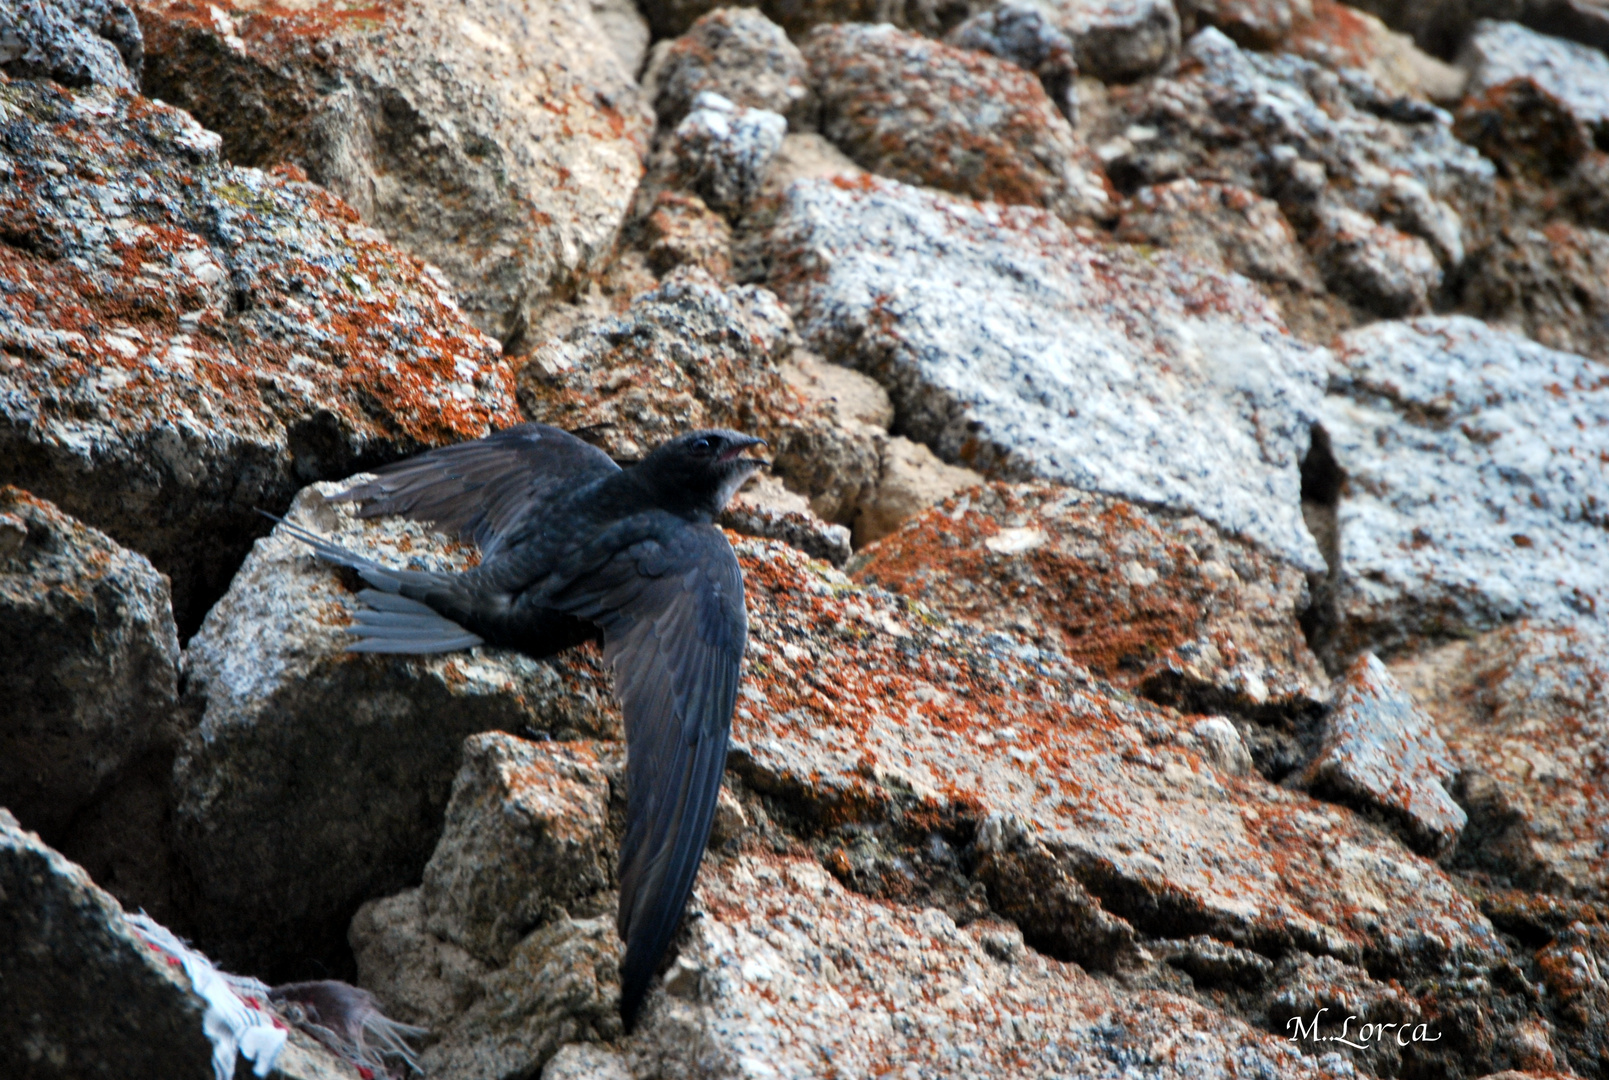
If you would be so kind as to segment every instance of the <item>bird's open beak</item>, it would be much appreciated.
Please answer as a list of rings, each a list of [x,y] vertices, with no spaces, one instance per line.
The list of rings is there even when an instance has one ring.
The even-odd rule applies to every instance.
[[[769,446],[765,440],[757,438],[752,438],[747,441],[739,444],[735,444],[721,454],[718,460],[723,464],[736,460],[748,450],[756,446],[763,447]],[[762,458],[745,459],[753,461],[760,467],[769,467],[771,462]]]

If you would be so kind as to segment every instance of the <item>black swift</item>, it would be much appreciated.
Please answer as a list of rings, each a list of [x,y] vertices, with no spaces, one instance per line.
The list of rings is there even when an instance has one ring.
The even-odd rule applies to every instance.
[[[437,653],[491,643],[541,658],[600,635],[626,721],[628,799],[627,824],[620,855],[618,931],[626,946],[622,969],[621,1013],[627,1032],[633,1028],[653,975],[674,934],[706,847],[724,767],[747,630],[742,575],[734,553],[713,520],[737,488],[767,462],[741,455],[763,441],[722,429],[680,435],[624,470],[604,452],[559,429],[532,423],[508,429],[483,439],[438,449],[378,470],[378,476],[336,497],[358,503],[360,516],[404,515],[479,545],[481,564],[460,574],[388,569],[286,522],[285,527],[330,562],[352,568],[370,587],[360,591],[352,652]]]

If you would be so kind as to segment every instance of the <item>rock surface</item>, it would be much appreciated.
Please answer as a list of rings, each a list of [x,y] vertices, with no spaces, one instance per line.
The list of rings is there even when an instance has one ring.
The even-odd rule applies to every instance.
[[[515,419],[510,375],[492,343],[468,325],[429,268],[386,244],[331,195],[284,172],[271,175],[219,163],[219,140],[182,112],[141,98],[74,92],[19,80],[0,83],[0,107],[6,114],[5,184],[0,185],[0,278],[9,284],[0,294],[0,481],[18,483],[142,554],[171,578],[179,627],[191,633],[265,525],[255,509],[282,510],[299,486],[433,445],[478,436]]]
[[[1534,32],[1516,23],[1483,20],[1476,25],[1458,60],[1469,71],[1468,93],[1480,94],[1516,79],[1525,79],[1558,102],[1590,135],[1609,126],[1609,57],[1599,50]]]
[[[723,288],[697,271],[678,271],[657,290],[640,296],[620,318],[584,325],[535,351],[518,374],[520,401],[528,417],[570,430],[595,428],[609,452],[619,458],[638,458],[658,443],[688,429],[723,426],[751,432],[770,441],[777,473],[812,501],[823,518],[851,522],[859,493],[874,483],[880,463],[873,433],[838,428],[824,407],[809,404],[789,388],[782,369],[795,339],[791,320],[769,291],[751,286]]]
[[[0,896],[5,897],[0,919],[0,985],[5,987],[8,1006],[0,1016],[0,1072],[20,1080],[60,1077],[202,1080],[212,1075],[212,1046],[202,1028],[206,1002],[193,991],[181,970],[170,965],[129,927],[117,902],[93,884],[86,873],[20,827],[9,813],[0,808]]]
[[[464,736],[490,730],[596,734],[618,725],[595,654],[570,654],[581,681],[567,690],[550,664],[491,649],[407,659],[346,653],[346,626],[357,602],[339,575],[281,529],[258,542],[227,593],[185,651],[186,699],[201,721],[184,745],[173,774],[178,797],[175,825],[179,850],[198,886],[196,934],[220,959],[239,968],[277,972],[300,955],[338,956],[352,912],[364,901],[417,881],[437,840]],[[470,553],[445,546],[420,525],[390,518],[359,522],[346,504],[326,501],[349,484],[314,485],[297,497],[288,519],[381,562],[407,566],[411,557],[432,568],[463,568]]]
[[[1430,856],[1442,855],[1455,844],[1468,816],[1447,791],[1458,768],[1433,723],[1372,653],[1363,655],[1346,673],[1330,713],[1325,719],[1320,750],[1302,776],[1303,785],[1318,793],[1380,810],[1402,827],[1411,845]]]
[[[15,78],[46,78],[77,89],[94,85],[138,91],[143,57],[143,38],[133,9],[121,0],[8,0],[0,10],[0,70]]]
[[[1295,617],[1307,598],[1302,573],[1244,543],[1225,539],[1198,517],[1151,512],[1121,500],[1046,484],[993,485],[959,493],[871,549],[857,563],[855,579],[992,627],[1008,627],[1111,682],[1157,699],[1196,707],[1298,712],[1313,709],[1324,696],[1324,675],[1299,632]]]
[[[588,4],[573,0],[532,9],[506,0],[477,0],[448,8],[423,0],[363,9],[335,0],[281,6],[244,2],[219,5],[187,0],[143,0],[139,7],[146,40],[146,91],[184,108],[222,136],[225,155],[241,165],[293,163],[346,200],[394,243],[442,268],[475,325],[506,343],[518,339],[537,304],[555,292],[574,288],[608,256],[639,177],[650,122],[631,71],[625,70]]]
[[[1384,322],[1350,332],[1340,342],[1321,419],[1336,463],[1345,479],[1338,506],[1339,550],[1331,640],[1319,651],[1331,659],[1348,657],[1365,648],[1397,649],[1425,637],[1457,635],[1523,616],[1569,622],[1609,607],[1609,537],[1603,526],[1609,503],[1609,375],[1592,360],[1552,350],[1465,317],[1435,317],[1403,322]]]
[[[740,214],[759,192],[773,158],[781,148],[788,127],[785,117],[769,110],[742,107],[712,91],[702,91],[693,99],[692,107],[671,133],[665,148],[667,170],[676,181],[699,195],[711,207],[732,216]]]
[[[818,28],[802,44],[821,105],[821,131],[865,169],[911,183],[926,185],[985,200],[1046,208],[1068,219],[1106,216],[1108,200],[1104,176],[1036,79],[1015,65],[986,54],[955,48],[886,26],[849,25]]]
[[[1434,718],[1458,765],[1457,793],[1471,818],[1456,858],[1515,886],[1603,903],[1609,900],[1609,855],[1601,841],[1609,820],[1609,800],[1599,782],[1609,758],[1609,642],[1601,628],[1552,626],[1522,622],[1394,664],[1393,671]]]
[[[980,12],[958,25],[945,36],[946,42],[961,48],[989,53],[1035,74],[1049,97],[1070,123],[1077,123],[1077,94],[1075,81],[1079,73],[1072,40],[1051,21],[1046,10],[1009,1]]]
[[[1079,235],[1046,213],[959,202],[885,180],[843,185],[828,181],[801,181],[790,187],[769,239],[772,282],[797,312],[801,332],[823,355],[873,374],[893,397],[900,432],[930,445],[943,459],[1007,477],[1037,476],[1193,512],[1304,567],[1318,569],[1320,556],[1298,515],[1299,466],[1318,399],[1322,355],[1291,340],[1273,309],[1243,279],[1164,252],[1147,259]]]
[[[31,828],[52,837],[61,835],[75,816],[121,771],[169,734],[176,722],[179,645],[173,621],[167,581],[143,558],[64,514],[49,503],[13,487],[0,487],[0,522],[14,539],[0,543],[0,653],[8,658],[0,673],[0,696],[7,704],[0,726],[0,801]]]
[[[1075,967],[1025,950],[1014,927],[977,922],[963,929],[939,910],[888,907],[849,892],[812,860],[748,854],[710,868],[697,894],[706,914],[695,925],[679,959],[687,989],[663,1000],[625,1050],[632,1076],[819,1077],[824,1059],[843,1075],[917,1074],[936,1077],[1106,1075],[1144,1061],[1147,1076],[1201,1078],[1259,1074],[1301,1077],[1332,1075],[1279,1040],[1173,994],[1114,992]],[[1211,1031],[1187,1042],[1177,1039],[1181,1027]]]
[[[608,885],[611,876],[605,854],[610,782],[596,750],[584,742],[532,744],[495,731],[469,737],[463,748],[463,764],[455,781],[442,836],[424,870],[422,893],[429,931],[493,965],[501,964],[518,941],[548,910]]]
[[[808,82],[808,68],[798,48],[788,38],[784,31],[754,8],[719,8],[702,16],[682,36],[661,42],[655,49],[643,77],[643,87],[662,123],[673,127],[691,108],[694,98],[703,91],[713,91],[741,106],[783,114],[794,125],[813,119],[814,103]]]

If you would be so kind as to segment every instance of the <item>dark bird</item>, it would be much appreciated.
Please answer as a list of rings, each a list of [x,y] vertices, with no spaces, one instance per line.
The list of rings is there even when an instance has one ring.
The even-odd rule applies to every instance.
[[[328,561],[354,569],[370,587],[359,592],[352,652],[436,653],[488,643],[540,658],[600,636],[624,715],[627,746],[628,811],[620,859],[619,933],[626,946],[622,969],[621,1016],[630,1032],[656,969],[675,932],[706,847],[724,767],[747,630],[742,574],[733,551],[713,521],[736,490],[767,461],[742,455],[764,441],[727,430],[699,431],[672,439],[624,470],[601,450],[559,429],[532,423],[401,461],[336,497],[359,503],[359,516],[404,515],[479,545],[480,565],[459,574],[386,568],[286,522],[286,527]]]

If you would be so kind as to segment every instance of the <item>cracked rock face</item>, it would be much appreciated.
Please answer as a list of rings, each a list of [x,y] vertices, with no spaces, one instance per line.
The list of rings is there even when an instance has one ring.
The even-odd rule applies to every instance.
[[[422,0],[357,9],[337,0],[292,5],[156,0],[139,5],[147,47],[146,91],[185,108],[222,136],[226,157],[245,165],[295,164],[343,198],[394,243],[440,267],[475,325],[506,343],[522,334],[533,305],[584,280],[609,254],[639,176],[651,121],[633,79],[589,5],[578,0],[544,4],[539,11],[505,0],[482,0],[448,7]]]
[[[346,654],[346,626],[357,601],[338,575],[296,540],[277,531],[260,542],[186,651],[187,701],[200,715],[200,724],[184,745],[173,775],[178,798],[175,827],[180,854],[199,886],[197,936],[226,962],[273,971],[288,940],[300,951],[337,950],[357,905],[418,879],[438,838],[465,736],[491,730],[565,733],[611,731],[619,721],[594,652],[571,652],[564,663],[578,665],[577,681],[564,685],[552,665],[487,647],[415,659]],[[325,500],[348,484],[316,484],[299,495],[289,518],[383,564],[462,569],[470,552],[434,540],[423,526],[394,519],[360,523],[345,504]]]
[[[855,571],[855,579],[993,627],[1010,628],[1070,658],[1099,678],[1164,701],[1218,708],[1230,703],[1244,711],[1312,710],[1323,696],[1324,674],[1297,629],[1296,612],[1306,604],[1306,583],[1301,572],[1245,543],[1228,540],[1197,516],[1155,513],[1119,499],[1043,484],[996,484],[959,493],[869,550]]]
[[[467,324],[434,273],[363,226],[349,207],[288,172],[269,174],[220,163],[218,139],[183,112],[144,99],[17,80],[0,83],[6,183],[0,185],[0,278],[9,284],[0,294],[0,480],[18,483],[151,559],[171,579],[180,630],[191,632],[265,526],[255,509],[283,509],[300,486],[430,446],[479,436],[515,420],[511,378],[494,344]]]
[[[55,837],[123,769],[161,739],[176,720],[179,649],[166,579],[146,560],[25,491],[0,486],[0,652],[8,658],[0,671],[0,698],[7,703],[0,726],[0,802],[36,831]]]
[[[1326,1074],[1276,1038],[1226,1018],[1210,1020],[1203,1006],[1173,994],[1109,990],[1076,967],[1024,951],[1016,929],[987,921],[960,928],[941,911],[887,907],[851,893],[812,860],[749,854],[715,864],[702,877],[696,900],[705,910],[682,949],[677,981],[621,1055],[634,1076],[753,1077],[763,1061],[766,1076],[801,1080],[820,1075],[824,1058],[845,1075],[876,1075],[914,1069],[933,1077],[1010,1077],[1026,1075],[1099,1075],[1145,1061],[1148,1074],[1163,1077],[1230,1077],[1249,1069],[1298,1078]],[[1177,1031],[1199,1025],[1211,1033],[1178,1046]]]
[[[1273,308],[1246,280],[1203,263],[1162,252],[1147,258],[1071,230],[1047,213],[961,202],[888,181],[803,180],[789,188],[768,239],[772,284],[795,309],[801,334],[828,359],[864,370],[887,388],[896,409],[896,430],[930,445],[943,459],[1007,478],[1040,477],[1194,513],[1308,570],[1323,564],[1299,514],[1299,465],[1319,398],[1324,355],[1291,339]]]
[[[1099,167],[1035,78],[1017,66],[987,54],[948,46],[892,27],[849,24],[819,28],[802,45],[820,102],[822,132],[863,168],[906,182],[940,188],[978,199],[1046,208],[1068,219],[1106,216],[1109,198]]]
[[[1394,664],[1393,670],[1434,718],[1458,765],[1457,794],[1471,817],[1457,860],[1488,871],[1521,887],[1604,903],[1609,900],[1609,855],[1601,842],[1609,821],[1609,800],[1600,782],[1609,759],[1609,635],[1594,626],[1559,626],[1522,622]]]
[[[1609,536],[1603,527],[1609,499],[1609,377],[1601,365],[1576,355],[1558,352],[1465,317],[1435,317],[1403,322],[1384,322],[1350,332],[1339,343],[1321,420],[1344,480],[1338,507],[1339,546],[1333,638],[1319,650],[1340,658],[1369,647],[1397,648],[1422,638],[1484,629],[1521,616],[1569,622],[1609,604]]]

